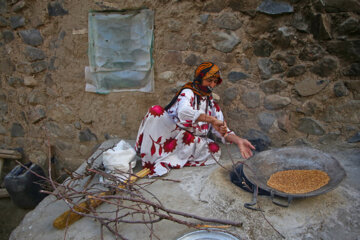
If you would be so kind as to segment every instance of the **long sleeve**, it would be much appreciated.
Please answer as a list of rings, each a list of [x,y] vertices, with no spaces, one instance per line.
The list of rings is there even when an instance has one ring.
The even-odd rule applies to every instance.
[[[188,123],[194,124],[199,116],[201,115],[199,114],[206,113],[202,110],[197,110],[195,107],[195,96],[191,89],[184,89],[180,94],[178,97],[177,103],[173,104],[175,105],[168,110],[171,115],[176,113],[179,123],[186,124],[190,124]]]
[[[212,107],[213,105],[211,112],[218,120],[223,121],[224,121],[224,117],[222,112],[219,106],[216,102],[212,100]],[[216,135],[219,139],[220,138],[223,143],[226,143],[226,141],[224,137],[217,131],[213,128],[212,129],[212,133]],[[227,134],[233,134],[235,133],[228,128],[227,129]]]

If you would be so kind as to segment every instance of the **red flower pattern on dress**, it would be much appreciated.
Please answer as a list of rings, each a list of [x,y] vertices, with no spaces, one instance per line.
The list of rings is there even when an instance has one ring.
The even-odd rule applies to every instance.
[[[169,153],[171,152],[176,148],[177,144],[177,140],[174,138],[170,138],[166,140],[163,146],[164,152]]]
[[[209,150],[211,153],[216,153],[218,152],[220,148],[218,144],[214,142],[212,142],[208,144]]]
[[[204,130],[208,130],[209,129],[209,125],[207,124],[203,124],[202,126],[201,124],[201,129]]]
[[[143,162],[143,168],[146,168],[150,170],[150,175],[154,174],[155,173],[154,168],[155,170],[155,163],[147,162]]]
[[[194,139],[195,139],[194,135],[186,131],[185,131],[183,135],[183,136],[182,140],[185,145],[191,145],[189,144],[194,143]]]
[[[192,127],[192,123],[184,123],[183,126],[186,127]]]
[[[220,108],[218,104],[214,101],[213,104],[214,102],[214,106],[217,112],[220,112]]]
[[[152,107],[149,110],[150,114],[154,116],[155,117],[163,115],[164,111],[165,111],[164,108],[159,105],[156,105]]]
[[[190,106],[194,108],[194,97],[191,97],[190,102]]]
[[[137,148],[141,148],[143,137],[143,133],[141,133],[136,144],[136,148],[139,149]]]

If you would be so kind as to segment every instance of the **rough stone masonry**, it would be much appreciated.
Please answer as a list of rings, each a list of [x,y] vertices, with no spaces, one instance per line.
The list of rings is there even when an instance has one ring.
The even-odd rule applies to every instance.
[[[220,66],[224,83],[214,91],[221,97],[220,104],[225,114],[229,127],[241,136],[260,141],[267,146],[282,146],[303,143],[314,146],[336,143],[345,143],[359,148],[360,134],[360,27],[359,21],[360,3],[356,0],[292,0],[284,1],[262,0],[216,0],[202,1],[178,0],[90,1],[0,0],[0,148],[22,148],[25,158],[46,167],[48,153],[47,142],[54,146],[59,165],[71,169],[76,169],[92,152],[97,145],[109,138],[135,139],[140,122],[149,107],[155,104],[166,105],[180,85],[192,79],[195,66],[204,61],[213,61]],[[126,92],[101,95],[85,92],[84,69],[88,64],[87,17],[89,10],[109,10],[146,7],[155,11],[154,67],[155,71],[155,93]]]

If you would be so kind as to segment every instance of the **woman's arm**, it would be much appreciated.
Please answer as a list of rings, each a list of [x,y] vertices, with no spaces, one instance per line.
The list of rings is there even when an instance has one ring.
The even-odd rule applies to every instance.
[[[216,130],[223,136],[227,133],[227,128],[226,124],[222,121],[218,120],[216,117],[207,115],[208,114],[199,114],[201,115],[197,118],[196,122],[206,122],[212,124],[212,125],[215,129]]]
[[[252,150],[255,150],[255,147],[246,139],[241,138],[234,134],[230,134],[226,136],[225,137],[226,141],[236,143],[240,151],[243,158],[246,159],[252,156],[253,155]]]

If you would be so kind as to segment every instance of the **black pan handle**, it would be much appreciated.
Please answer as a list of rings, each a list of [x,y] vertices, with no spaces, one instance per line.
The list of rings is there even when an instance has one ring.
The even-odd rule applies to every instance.
[[[255,184],[254,186],[253,197],[252,202],[248,203],[246,203],[245,202],[244,207],[251,210],[259,211],[263,211],[260,208],[252,207],[253,206],[257,203],[258,188]]]
[[[275,201],[275,198],[274,191],[270,191],[271,197],[272,202],[276,205],[283,207],[289,207],[290,203],[292,202],[293,198],[292,196],[288,196],[288,199],[287,204],[284,204],[277,201]]]

